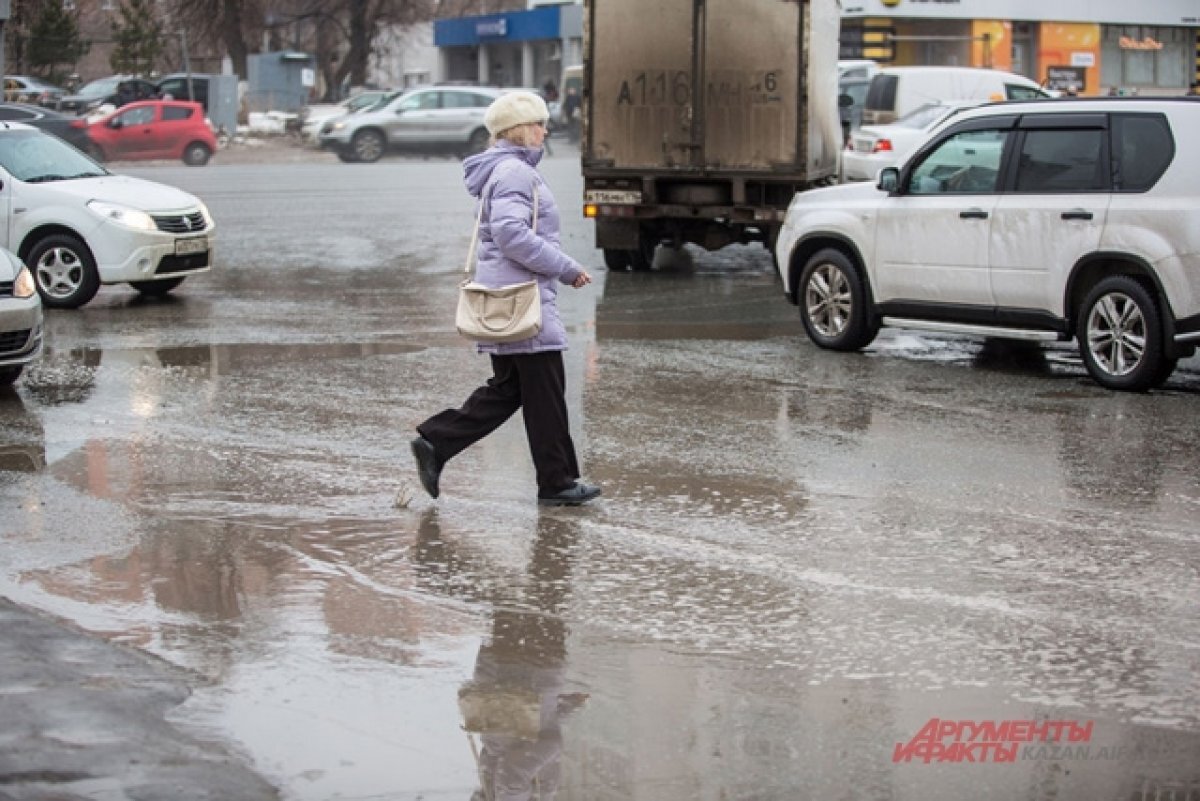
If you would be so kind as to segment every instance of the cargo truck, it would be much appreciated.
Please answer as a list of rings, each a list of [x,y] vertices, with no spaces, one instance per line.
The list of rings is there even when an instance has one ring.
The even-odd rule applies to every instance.
[[[786,209],[795,192],[835,182],[841,140],[837,92],[837,63],[840,16],[837,0],[587,0],[585,9],[583,126],[581,149],[585,215],[594,219],[596,241],[610,270],[648,270],[660,243],[677,248],[690,241],[711,251],[733,243],[760,242],[772,251]]]

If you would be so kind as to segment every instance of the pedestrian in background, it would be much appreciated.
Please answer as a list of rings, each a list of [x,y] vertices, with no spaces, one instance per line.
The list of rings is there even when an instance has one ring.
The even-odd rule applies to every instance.
[[[512,343],[477,343],[477,350],[490,355],[494,375],[468,398],[461,408],[444,410],[417,426],[418,436],[411,443],[422,485],[432,498],[438,498],[440,475],[445,464],[457,454],[491,432],[521,408],[536,475],[540,505],[579,505],[600,496],[601,488],[581,482],[568,421],[562,352],[567,346],[566,333],[556,305],[558,283],[580,289],[591,282],[591,275],[560,248],[560,217],[551,191],[536,169],[541,158],[549,113],[543,98],[532,92],[518,91],[502,94],[486,111],[485,124],[493,140],[488,150],[464,160],[465,183],[470,194],[482,203],[475,280],[492,288],[537,279],[539,287],[543,328],[533,337]]]

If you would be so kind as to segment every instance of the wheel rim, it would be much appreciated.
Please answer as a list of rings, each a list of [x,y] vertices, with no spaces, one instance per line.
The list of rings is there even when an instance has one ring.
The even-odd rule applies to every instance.
[[[840,335],[846,328],[849,322],[852,308],[852,296],[849,283],[844,273],[834,265],[824,264],[817,267],[811,275],[805,289],[805,305],[807,317],[814,328],[823,336],[832,338]]]
[[[1130,297],[1122,293],[1113,292],[1103,296],[1095,303],[1090,311],[1087,324],[1087,336],[1088,348],[1095,363],[1108,374],[1116,376],[1126,375],[1134,371],[1141,363],[1144,356],[1146,339],[1146,324],[1141,307]]]
[[[382,155],[381,141],[376,135],[367,134],[360,137],[356,142],[355,151],[357,157],[361,160],[367,161],[377,159]]]
[[[84,266],[78,255],[73,250],[63,247],[49,248],[38,260],[35,269],[39,286],[51,297],[57,299],[67,299],[78,290],[83,280]]]

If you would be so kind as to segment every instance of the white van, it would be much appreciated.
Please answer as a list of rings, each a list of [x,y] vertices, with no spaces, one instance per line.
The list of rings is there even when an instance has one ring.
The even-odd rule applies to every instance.
[[[862,125],[889,124],[925,103],[949,100],[1025,100],[1050,97],[1035,81],[1014,73],[980,68],[946,67],[888,67],[882,69],[872,77],[862,113]]]

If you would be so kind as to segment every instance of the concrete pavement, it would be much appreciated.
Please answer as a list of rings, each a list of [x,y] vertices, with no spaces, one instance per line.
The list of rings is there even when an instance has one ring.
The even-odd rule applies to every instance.
[[[198,801],[205,799],[264,801],[280,798],[276,789],[225,746],[201,740],[166,720],[167,713],[186,699],[198,678],[157,658],[103,640],[0,598],[0,801]]]

